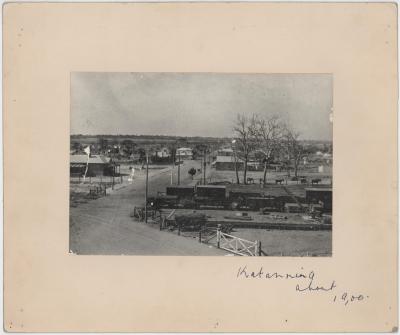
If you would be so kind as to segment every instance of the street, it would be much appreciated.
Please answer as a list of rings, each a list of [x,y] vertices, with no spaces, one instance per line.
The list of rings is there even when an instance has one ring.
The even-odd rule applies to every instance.
[[[223,251],[191,240],[180,236],[160,231],[156,227],[135,221],[130,217],[130,213],[134,206],[143,206],[145,190],[145,169],[137,173],[133,182],[105,197],[100,198],[70,209],[70,252],[78,254],[117,255],[123,254],[148,255],[226,255]],[[166,186],[171,184],[171,166],[166,168],[149,170],[149,195],[155,194],[159,191],[165,191]],[[181,167],[181,185],[193,182],[188,172],[191,167],[200,168],[200,163],[196,161],[185,161]],[[177,167],[174,167],[173,180],[177,182]]]

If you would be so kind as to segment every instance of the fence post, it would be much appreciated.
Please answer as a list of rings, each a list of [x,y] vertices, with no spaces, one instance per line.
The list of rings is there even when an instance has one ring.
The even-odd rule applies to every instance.
[[[220,248],[221,230],[221,226],[222,225],[218,224],[217,229],[217,248]]]
[[[258,241],[258,256],[261,256],[262,255],[261,246],[261,241]]]
[[[199,243],[203,243],[201,241],[202,235],[202,231],[200,226],[199,235]]]
[[[182,234],[181,233],[181,223],[179,223],[178,226],[178,235]]]

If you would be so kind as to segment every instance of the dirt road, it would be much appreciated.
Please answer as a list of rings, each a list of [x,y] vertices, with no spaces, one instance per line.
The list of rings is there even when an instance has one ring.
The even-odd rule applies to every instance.
[[[135,221],[130,217],[130,213],[134,206],[144,205],[145,179],[144,174],[140,174],[134,179],[133,183],[115,191],[110,195],[70,209],[70,251],[77,254],[97,255],[117,255],[121,254],[132,255],[223,255],[228,254],[223,251],[180,236],[160,231],[149,225]],[[154,170],[149,171],[149,194],[155,194],[159,191],[165,191],[165,187],[171,184],[171,166],[164,169]],[[181,184],[186,184],[192,181],[187,171],[192,167],[200,169],[200,163],[196,161],[185,161],[181,168]],[[174,167],[173,180],[177,181],[177,167]]]

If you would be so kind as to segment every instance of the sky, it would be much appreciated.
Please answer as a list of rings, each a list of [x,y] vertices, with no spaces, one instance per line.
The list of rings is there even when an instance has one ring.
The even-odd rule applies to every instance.
[[[72,72],[71,77],[71,134],[85,134],[89,135],[106,134],[195,136],[228,137],[234,136],[232,129],[238,113],[250,116],[254,114],[264,117],[278,116],[301,134],[303,140],[332,140],[332,124],[329,119],[333,104],[333,79],[331,74],[228,74],[206,73],[130,73]]]

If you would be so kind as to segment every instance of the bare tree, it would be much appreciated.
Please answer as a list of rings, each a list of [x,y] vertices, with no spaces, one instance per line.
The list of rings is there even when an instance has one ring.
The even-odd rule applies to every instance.
[[[235,136],[236,141],[235,145],[236,151],[237,156],[243,161],[244,165],[244,170],[243,174],[244,184],[247,184],[247,167],[250,155],[254,151],[256,147],[256,140],[254,136],[255,131],[254,131],[256,123],[256,118],[254,115],[249,118],[242,114],[238,114],[237,119],[234,125],[233,129]]]
[[[300,133],[295,131],[286,125],[284,132],[284,136],[283,145],[284,145],[289,164],[288,165],[288,173],[290,168],[290,164],[292,163],[294,168],[294,174],[296,178],[298,175],[298,170],[300,163],[303,158],[307,156],[307,153],[304,147],[301,143],[299,139]]]
[[[236,139],[232,140],[233,151],[234,157],[234,164],[236,179],[236,183],[239,184],[240,184],[239,176],[238,171],[237,162],[236,145],[236,140],[234,140]]]
[[[263,164],[264,162],[263,173],[263,184],[266,185],[266,180],[268,163],[273,153],[278,151],[281,145],[281,141],[283,138],[285,128],[278,116],[273,116],[267,119],[260,118],[259,116],[256,116],[255,121],[255,126],[252,130],[258,145],[258,150],[264,155]]]

